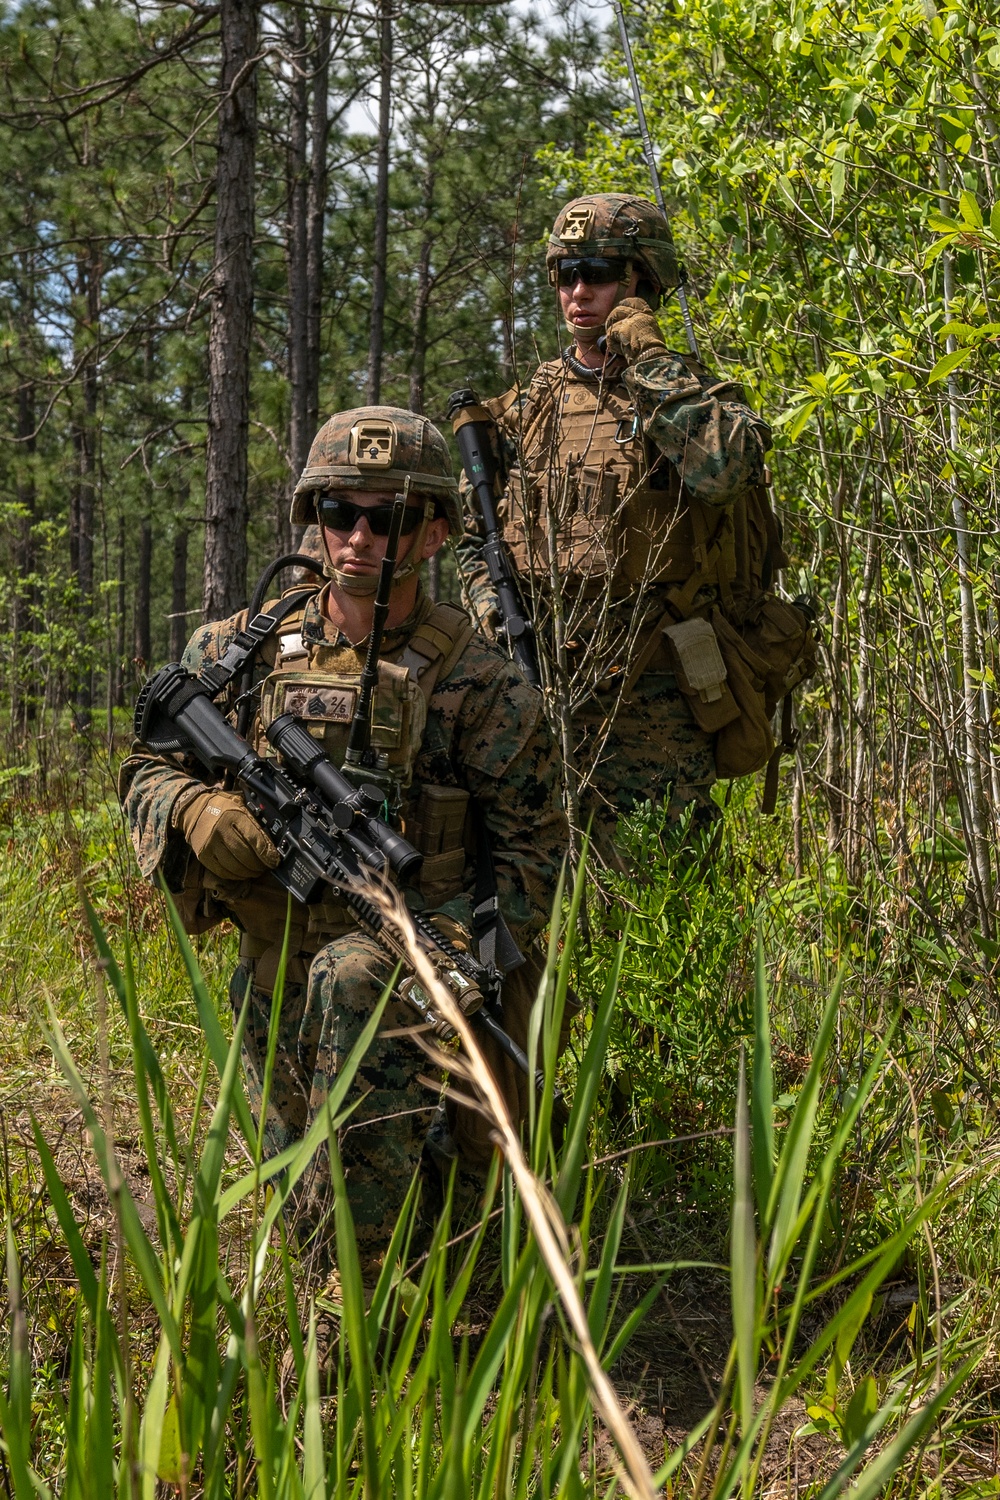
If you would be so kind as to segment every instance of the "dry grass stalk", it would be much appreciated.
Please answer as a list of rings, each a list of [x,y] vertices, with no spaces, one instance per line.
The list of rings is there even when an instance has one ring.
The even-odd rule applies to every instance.
[[[465,1016],[417,940],[411,917],[405,906],[388,891],[378,891],[378,901],[405,943],[413,972],[437,1011],[460,1037],[464,1051],[460,1071],[475,1090],[483,1108],[494,1125],[493,1137],[509,1166],[541,1254],[576,1335],[589,1378],[594,1405],[617,1446],[624,1470],[620,1478],[627,1492],[637,1500],[655,1500],[657,1491],[653,1476],[633,1428],[598,1357],[591,1335],[586,1313],[568,1261],[569,1246],[566,1225],[550,1193],[529,1167],[500,1089],[477,1042],[474,1027]],[[457,1059],[449,1057],[449,1068],[455,1072]]]

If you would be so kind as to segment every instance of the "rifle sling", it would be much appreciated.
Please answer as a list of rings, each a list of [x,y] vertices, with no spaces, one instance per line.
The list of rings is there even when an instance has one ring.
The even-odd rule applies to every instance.
[[[506,975],[526,962],[512,935],[499,908],[495,867],[487,828],[484,816],[473,797],[470,803],[476,846],[476,878],[473,896],[472,931],[477,943],[479,961],[486,968],[497,969]]]
[[[200,675],[202,680],[209,688],[213,697],[218,697],[244,669],[256,653],[288,616],[301,607],[316,591],[314,586],[288,593],[259,613],[238,632],[221,658],[211,666],[204,669]]]

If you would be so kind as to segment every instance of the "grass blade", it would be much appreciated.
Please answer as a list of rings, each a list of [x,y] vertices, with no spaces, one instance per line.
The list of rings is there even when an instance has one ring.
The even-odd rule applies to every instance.
[[[54,1160],[33,1114],[31,1118],[32,1131],[45,1179],[48,1195],[66,1242],[84,1301],[92,1318],[96,1318],[98,1313],[98,1280]]]
[[[770,1199],[774,1170],[773,1085],[770,1031],[770,1018],[762,933],[758,925],[757,935],[754,1004],[754,1041],[751,1104],[753,1172],[757,1209],[762,1224],[764,1220]]]
[[[734,1177],[731,1242],[731,1284],[732,1312],[736,1351],[736,1379],[741,1426],[744,1433],[749,1431],[753,1421],[758,1352],[756,1337],[757,1319],[757,1253],[754,1221],[749,1112],[747,1104],[745,1058],[741,1048],[737,1095],[734,1152]]]

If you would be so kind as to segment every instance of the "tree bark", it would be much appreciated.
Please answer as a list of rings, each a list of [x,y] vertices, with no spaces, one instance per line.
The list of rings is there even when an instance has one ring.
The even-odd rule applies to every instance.
[[[300,5],[294,10],[292,32],[293,53],[290,95],[290,125],[287,158],[288,208],[286,247],[288,294],[288,372],[290,392],[288,505],[305,463],[312,434],[309,428],[309,206],[307,45],[304,7]],[[285,515],[279,528],[279,548],[283,551],[288,540],[288,521]]]
[[[221,0],[220,17],[222,52],[216,186],[217,203],[209,358],[208,426],[205,511],[206,532],[203,595],[206,621],[233,613],[245,602],[247,563],[247,459],[253,295],[254,184],[257,97],[256,64],[258,13],[256,0]]]
[[[94,532],[96,489],[96,437],[97,421],[101,265],[98,247],[92,242],[82,248],[77,260],[77,292],[81,307],[80,341],[84,346],[81,372],[82,408],[74,430],[74,445],[77,463],[76,485],[71,505],[70,528],[71,561],[79,589],[82,619],[89,616],[94,584]],[[74,686],[74,724],[79,732],[89,727],[93,702],[93,670],[88,666],[78,672]]]
[[[423,414],[425,403],[426,366],[429,310],[431,287],[431,258],[433,247],[433,238],[428,227],[422,237],[418,259],[416,292],[412,315],[412,337],[409,390],[409,407],[415,412]],[[425,179],[425,192],[429,186],[432,195],[434,178]],[[425,196],[424,203],[429,215],[432,197]]]
[[[31,460],[36,450],[35,384],[33,380],[24,380],[18,388],[17,399],[18,471],[17,497],[21,512],[18,518],[14,551],[16,574],[14,582],[12,658],[10,683],[11,717],[15,732],[24,732],[35,717],[35,696],[37,689],[32,668],[33,652],[26,652],[24,638],[34,624],[33,601],[26,581],[33,569],[33,527],[35,518],[36,490]]]
[[[422,197],[425,220],[425,229],[421,240],[417,271],[417,285],[412,317],[412,340],[409,388],[409,406],[412,411],[423,415],[425,403],[426,362],[429,308],[431,287],[431,259],[433,240],[429,227],[433,203],[435,178],[431,173],[424,176]],[[432,601],[437,603],[440,596],[441,553],[436,553],[429,561],[427,567],[427,590]]]
[[[169,624],[169,659],[173,662],[179,662],[183,653],[187,637],[187,577],[189,533],[181,526],[175,533],[173,544],[172,586],[171,593],[171,610]]]
[[[319,408],[319,373],[321,341],[323,277],[323,247],[328,180],[327,155],[330,131],[329,108],[329,73],[331,46],[331,14],[324,8],[317,19],[315,61],[311,118],[311,149],[309,187],[308,260],[307,269],[308,291],[308,314],[307,343],[308,347],[307,420],[310,441],[318,426]]]
[[[380,93],[376,185],[376,206],[373,255],[373,289],[371,314],[367,398],[370,405],[379,404],[381,396],[387,269],[390,119],[393,33],[389,0],[381,0],[380,51]]]
[[[124,515],[120,514],[118,526],[117,551],[116,626],[115,657],[111,695],[112,707],[125,708],[125,650],[126,628],[126,525]]]
[[[151,621],[152,525],[149,517],[144,517],[140,524],[138,566],[134,614],[134,656],[140,673],[148,668],[151,658]]]

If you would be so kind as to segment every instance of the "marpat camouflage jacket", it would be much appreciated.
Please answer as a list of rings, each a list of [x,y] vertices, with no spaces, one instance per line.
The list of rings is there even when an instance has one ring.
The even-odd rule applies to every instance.
[[[422,787],[463,788],[476,801],[491,840],[501,910],[518,944],[525,949],[546,924],[567,841],[567,826],[560,800],[560,759],[537,692],[527,686],[504,656],[474,633],[448,674],[435,685],[428,702],[426,723],[413,763],[413,780],[403,807],[404,821],[418,804]],[[177,813],[207,785],[177,756],[158,757],[138,747],[122,767],[119,788],[140,867],[148,878],[160,870],[169,888],[178,893],[190,881],[194,858],[175,827]],[[182,662],[193,674],[219,659],[247,618],[245,613],[205,626],[193,634]],[[349,644],[322,614],[320,593],[309,600],[300,618],[302,645],[314,661],[318,650]],[[450,900],[426,903],[417,892],[406,892],[411,904],[441,911],[470,927],[475,857],[471,852]],[[427,620],[433,607],[421,592],[413,613],[398,629],[386,631],[381,658],[397,660],[420,623]],[[259,654],[254,684],[268,676],[279,648],[273,636]],[[271,876],[248,885],[275,888],[282,924],[286,898]],[[215,919],[244,910],[238,891],[228,912],[224,898]],[[233,689],[219,702],[231,711]],[[259,726],[255,724],[247,735],[254,744]]]

